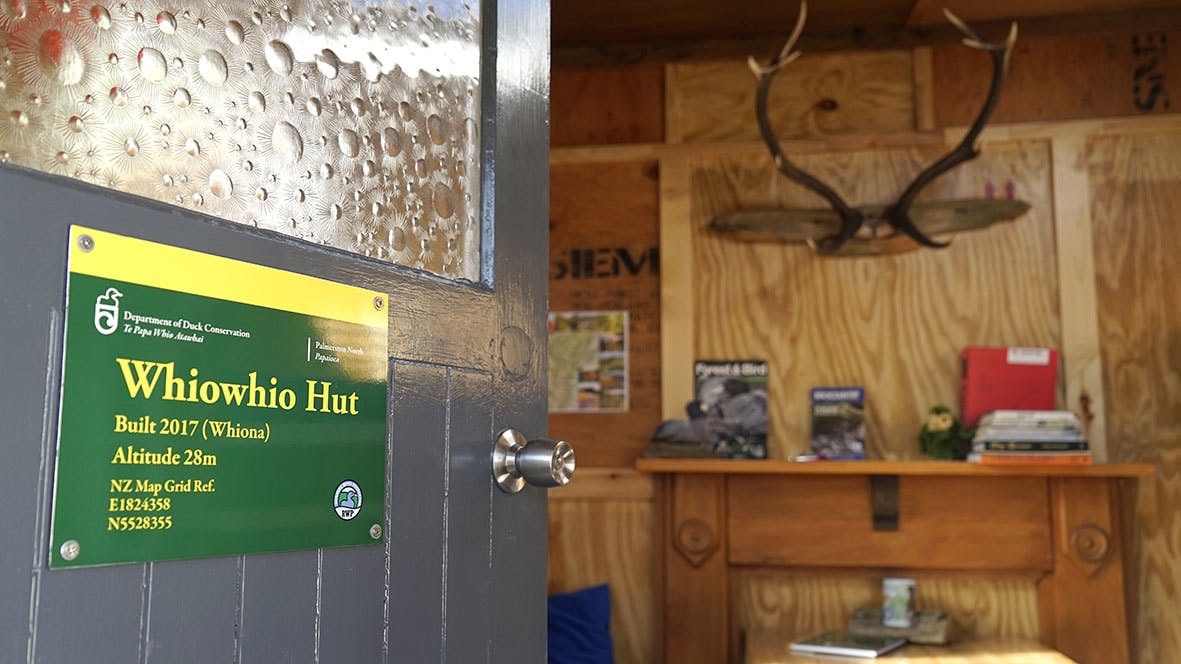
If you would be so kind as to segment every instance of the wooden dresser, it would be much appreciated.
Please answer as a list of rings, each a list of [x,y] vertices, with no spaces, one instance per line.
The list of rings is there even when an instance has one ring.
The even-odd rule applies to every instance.
[[[1039,641],[1084,664],[1127,664],[1131,645],[1135,586],[1128,553],[1135,478],[1152,475],[1151,464],[1108,464],[1074,467],[993,467],[957,462],[798,462],[683,459],[640,459],[636,469],[657,474],[661,500],[663,659],[668,663],[742,661],[742,636],[735,611],[736,578],[744,570],[778,568],[886,576],[936,570],[968,577],[1023,573],[1037,579]]]

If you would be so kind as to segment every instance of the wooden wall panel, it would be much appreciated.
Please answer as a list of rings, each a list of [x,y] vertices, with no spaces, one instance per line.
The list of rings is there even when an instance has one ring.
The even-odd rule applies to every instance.
[[[841,133],[910,131],[915,128],[914,87],[912,57],[910,51],[882,51],[878,52],[806,56],[784,68],[773,83],[768,113],[776,130],[783,137],[816,137]],[[669,135],[670,142],[760,140],[755,117],[756,81],[744,60],[670,65],[668,97],[669,112],[679,135]]]
[[[943,8],[949,9],[965,20],[972,21],[1007,19],[1012,17],[1057,16],[1072,14],[1100,14],[1115,11],[1128,11],[1161,7],[1171,4],[1168,0],[1073,0],[1040,0],[1033,2],[1025,0],[916,0],[908,25],[938,25],[946,22],[942,12]]]
[[[549,506],[549,592],[554,593],[566,592],[604,583],[609,584],[611,599],[611,628],[616,662],[620,664],[648,664],[655,661],[655,554],[653,550],[654,506],[650,501],[551,500]]]
[[[742,576],[739,618],[745,630],[772,630],[801,635],[816,633],[846,624],[856,608],[882,606],[881,576],[866,574],[817,575],[776,572],[751,572]],[[973,579],[945,575],[913,574],[917,581],[916,604],[917,609],[941,609],[949,612],[958,636],[1038,638],[1039,623],[1036,580],[1031,578],[1005,578]]]
[[[629,467],[646,446],[660,419],[660,389],[659,228],[657,166],[655,162],[568,164],[551,166],[550,310],[598,310],[627,309],[630,316],[629,411],[609,414],[555,413],[549,417],[549,434],[571,440],[577,448],[579,466]]]
[[[1047,483],[1043,478],[900,477],[898,492],[898,526],[896,530],[875,530],[870,482],[859,476],[803,476],[790,478],[790,485],[784,488],[782,476],[765,475],[728,483],[729,561],[734,564],[800,567],[888,567],[902,569],[983,570],[1050,570],[1052,565]],[[808,519],[782,517],[786,515],[810,515]],[[957,514],[955,521],[948,521],[947,514]]]
[[[1096,276],[1110,457],[1115,461],[1139,461],[1157,463],[1158,476],[1140,483],[1136,512],[1139,589],[1137,646],[1140,663],[1181,661],[1181,624],[1177,609],[1177,593],[1181,583],[1181,438],[1181,300],[1175,289],[1181,278],[1181,237],[1176,230],[1176,215],[1181,206],[1181,133],[1137,136],[1092,138],[1088,158],[1095,248]]]
[[[639,143],[658,143],[664,140],[664,67],[657,65],[581,68],[555,68],[551,80],[551,146],[564,146]]]
[[[992,119],[994,123],[1062,120],[1175,112],[1174,97],[1181,94],[1181,49],[1167,47],[1170,41],[1175,45],[1181,41],[1181,33],[1147,33],[1137,35],[1043,38],[1019,41],[1012,56],[1004,91]],[[968,125],[979,111],[991,77],[991,60],[979,51],[958,45],[944,45],[933,48],[935,117],[939,127]]]
[[[724,38],[753,38],[768,34],[787,33],[795,23],[799,3],[767,2],[763,0],[734,0],[721,4],[713,0],[563,0],[553,4],[553,42],[556,48],[579,46],[594,48],[622,59],[639,55],[629,45],[648,43],[691,43]],[[827,0],[809,4],[808,23],[810,34],[825,34],[850,32],[856,18],[872,17],[874,24],[901,26],[908,15],[914,0]]]
[[[819,206],[819,198],[776,175],[766,159],[696,161],[691,182],[691,222],[694,228],[696,351],[699,358],[767,358],[770,363],[770,453],[779,459],[809,448],[809,388],[819,385],[864,385],[867,395],[870,458],[901,459],[918,457],[916,435],[929,406],[942,402],[958,409],[961,348],[969,344],[1059,346],[1060,335],[1048,149],[1044,141],[987,144],[980,159],[937,180],[927,195],[949,198],[1011,193],[1031,203],[1031,211],[1019,220],[958,237],[948,249],[865,259],[820,259],[803,246],[741,243],[707,233],[704,227],[713,215],[745,207],[776,205]],[[894,197],[937,152],[927,148],[805,155],[797,160],[857,204],[883,203]]]

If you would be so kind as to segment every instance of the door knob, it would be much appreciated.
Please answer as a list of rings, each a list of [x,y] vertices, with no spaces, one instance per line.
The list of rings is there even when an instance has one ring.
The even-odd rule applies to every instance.
[[[571,479],[575,469],[575,454],[570,444],[564,441],[541,438],[529,440],[519,431],[509,429],[502,432],[495,441],[492,456],[493,476],[499,488],[507,493],[516,493],[522,490],[526,483],[546,488],[566,485]]]

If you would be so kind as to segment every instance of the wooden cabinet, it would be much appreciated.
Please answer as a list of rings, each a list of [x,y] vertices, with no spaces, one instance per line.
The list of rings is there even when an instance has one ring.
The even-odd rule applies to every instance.
[[[1083,663],[1122,664],[1129,661],[1133,604],[1127,594],[1134,589],[1127,542],[1131,530],[1127,513],[1137,478],[1153,473],[1147,464],[1103,464],[1094,466],[997,468],[952,462],[816,462],[641,459],[636,468],[658,474],[662,500],[663,598],[663,649],[665,662],[740,662],[741,636],[735,612],[738,574],[748,569],[837,570],[878,576],[937,571],[966,575],[1025,574],[1037,580],[1039,641]]]

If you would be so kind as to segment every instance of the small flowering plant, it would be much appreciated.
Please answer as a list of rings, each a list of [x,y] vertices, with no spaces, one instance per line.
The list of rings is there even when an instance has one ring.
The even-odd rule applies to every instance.
[[[963,460],[967,458],[975,428],[962,426],[948,407],[940,404],[931,408],[918,436],[919,449],[925,455],[934,459]]]

